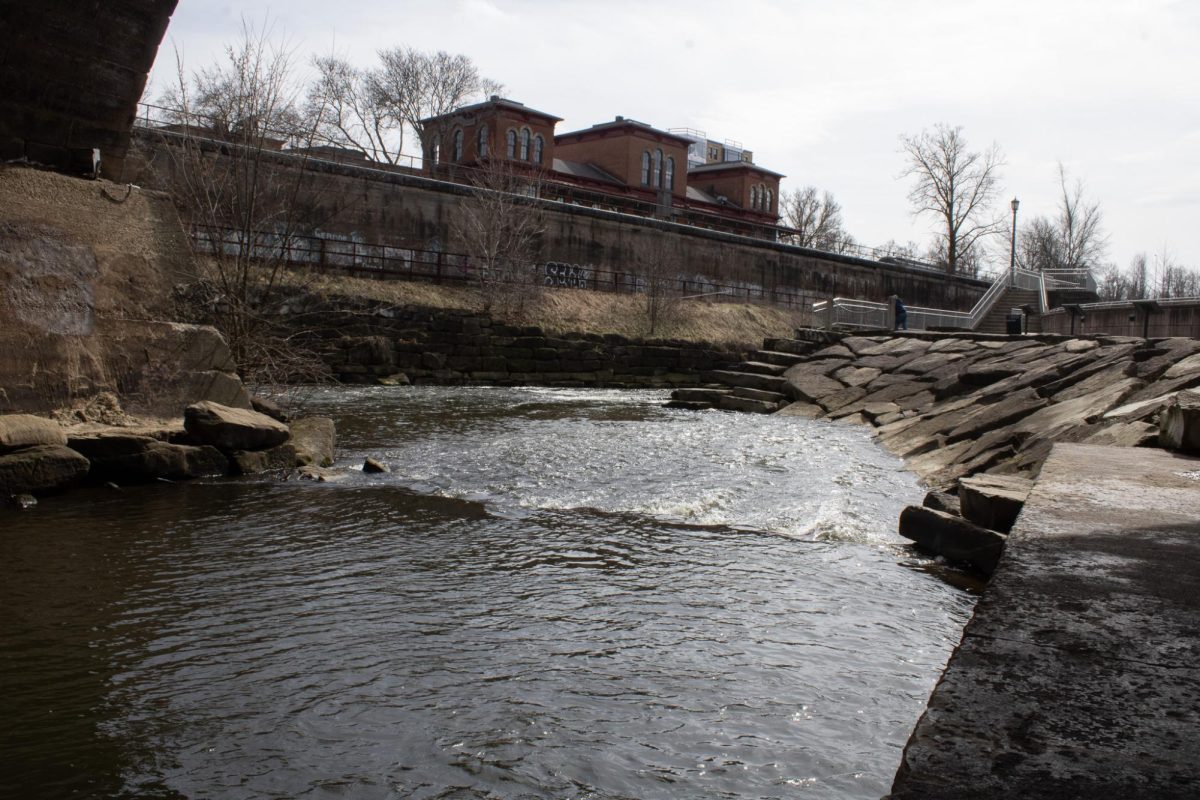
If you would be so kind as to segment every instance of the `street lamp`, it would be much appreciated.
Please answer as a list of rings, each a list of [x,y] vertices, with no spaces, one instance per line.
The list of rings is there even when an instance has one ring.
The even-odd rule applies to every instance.
[[[1015,286],[1015,260],[1017,212],[1020,204],[1019,200],[1015,196],[1011,202],[1011,206],[1013,217],[1011,235],[1010,262],[1010,285]]]

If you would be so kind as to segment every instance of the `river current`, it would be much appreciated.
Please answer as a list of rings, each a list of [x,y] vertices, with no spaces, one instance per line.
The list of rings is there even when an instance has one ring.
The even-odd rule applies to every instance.
[[[665,410],[656,392],[371,387],[320,390],[307,409],[337,419],[342,483],[253,479],[94,490],[45,499],[33,510],[0,512],[0,797],[259,798],[549,798],[579,800],[693,798],[879,798],[889,787],[904,745],[970,613],[973,597],[931,576],[894,533],[900,510],[923,495],[914,477],[859,428],[791,418]],[[392,465],[391,474],[367,475],[356,469],[369,454]]]

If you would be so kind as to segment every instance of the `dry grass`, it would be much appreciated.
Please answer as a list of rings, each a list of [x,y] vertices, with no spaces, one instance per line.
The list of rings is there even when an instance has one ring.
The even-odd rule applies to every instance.
[[[758,347],[766,337],[790,337],[794,329],[808,322],[808,313],[771,306],[692,299],[681,302],[670,320],[660,326],[654,337],[730,344],[742,347]],[[572,289],[547,289],[530,303],[522,319],[502,320],[513,324],[536,325],[550,332],[571,332],[612,333],[632,337],[647,337],[648,323],[644,297],[636,295],[620,295]],[[414,282],[384,281],[325,275],[314,276],[291,273],[289,280],[317,294],[337,294],[363,297],[392,304],[479,311],[484,305],[480,292],[473,288]]]

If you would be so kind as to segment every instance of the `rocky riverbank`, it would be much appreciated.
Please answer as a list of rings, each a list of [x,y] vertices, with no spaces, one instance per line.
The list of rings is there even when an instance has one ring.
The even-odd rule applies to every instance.
[[[881,443],[899,457],[934,490],[923,509],[912,509],[901,519],[901,532],[930,549],[988,572],[994,567],[1015,513],[1055,442],[1109,445],[1115,459],[1123,447],[1158,447],[1168,408],[1177,420],[1192,401],[1181,391],[1200,386],[1200,341],[1180,338],[1146,340],[1128,337],[999,336],[918,333],[844,336],[823,331],[801,331],[797,339],[770,341],[748,361],[732,369],[709,373],[709,387],[676,392],[674,404],[695,409],[708,407],[796,415],[872,426]],[[1187,447],[1180,422],[1167,442],[1179,447]]]
[[[258,400],[256,410],[235,408],[208,401],[188,405],[181,420],[149,421],[126,417],[112,399],[108,405],[115,410],[107,422],[63,422],[26,414],[0,415],[0,497],[25,507],[34,503],[34,496],[87,484],[129,485],[161,480],[172,481],[215,476],[256,474],[265,472],[330,466],[334,459],[335,429],[331,419],[315,417],[291,420],[274,404]],[[320,478],[319,470],[306,475]]]

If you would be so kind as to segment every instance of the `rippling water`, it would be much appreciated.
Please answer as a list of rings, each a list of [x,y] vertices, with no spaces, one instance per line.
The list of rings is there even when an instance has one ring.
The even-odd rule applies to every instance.
[[[971,598],[923,573],[893,532],[900,508],[922,494],[914,479],[859,429],[795,419],[663,410],[659,393],[373,388],[321,391],[311,406],[338,419],[343,466],[354,467],[370,454],[393,465],[393,474],[373,476],[354,471],[345,483],[224,481],[89,492],[45,500],[33,512],[0,512],[0,797],[325,798],[876,798],[887,791],[906,739],[969,613]]]

